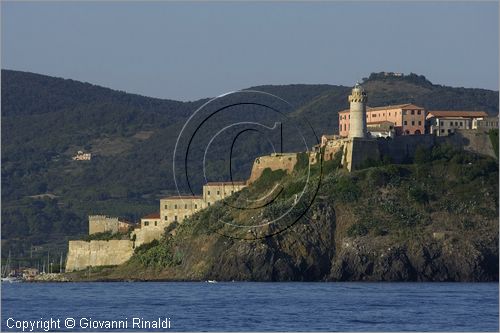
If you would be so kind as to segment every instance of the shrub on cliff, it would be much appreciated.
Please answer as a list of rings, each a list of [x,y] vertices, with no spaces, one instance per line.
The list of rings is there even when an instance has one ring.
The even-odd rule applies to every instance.
[[[488,134],[494,151],[498,159],[499,155],[499,130],[497,129],[491,129]]]

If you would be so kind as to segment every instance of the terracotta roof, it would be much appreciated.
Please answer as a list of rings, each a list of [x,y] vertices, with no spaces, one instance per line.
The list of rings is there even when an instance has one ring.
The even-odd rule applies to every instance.
[[[209,186],[226,185],[244,185],[247,183],[244,181],[232,181],[234,182],[229,181],[227,182],[209,182],[205,185]]]
[[[390,105],[377,107],[373,107],[367,106],[367,111],[376,111],[383,110],[402,109],[423,109],[425,108],[409,103],[405,104],[393,105]],[[339,111],[339,113],[349,113],[350,109],[347,109]]]
[[[182,195],[180,196],[171,196],[162,198],[161,200],[166,200],[164,199],[173,200],[177,200],[192,199],[201,199],[204,197],[200,196],[196,196]]]
[[[488,115],[486,112],[482,111],[458,111],[451,110],[447,111],[429,111],[428,114],[427,118],[436,117],[487,117]]]
[[[160,213],[158,212],[154,212],[156,213],[152,213],[147,215],[141,218],[144,219],[160,219]]]
[[[388,109],[423,109],[425,108],[409,103],[405,103],[407,104],[390,105],[377,107],[367,107],[367,111],[390,110]]]

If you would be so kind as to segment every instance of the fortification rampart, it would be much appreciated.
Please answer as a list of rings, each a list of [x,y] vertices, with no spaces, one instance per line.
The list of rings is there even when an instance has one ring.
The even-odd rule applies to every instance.
[[[119,265],[125,262],[133,255],[134,249],[134,242],[130,240],[110,240],[106,241],[100,240],[93,240],[91,241],[69,241],[69,246],[68,255],[66,263],[66,270],[67,272],[84,269],[90,266],[98,266]]]
[[[430,148],[436,144],[436,136],[432,135],[409,135],[407,136],[397,136],[391,139],[382,139],[384,138],[377,139],[378,148],[380,152],[380,157],[382,158],[386,157],[393,163],[403,163],[412,161],[414,157],[417,147]]]
[[[89,215],[89,236],[96,233],[109,232],[113,233],[122,232],[127,232],[131,226],[130,222],[122,221],[117,217],[110,217],[103,215]]]
[[[162,223],[157,226],[149,226],[140,228],[133,231],[131,236],[134,237],[135,235],[135,246],[140,246],[151,242],[156,239],[160,239],[163,235],[165,231],[166,223]]]
[[[496,158],[496,155],[493,148],[491,141],[487,132],[486,131],[470,129],[457,129],[453,135],[442,137],[436,137],[437,143],[443,142],[447,142],[468,151]]]
[[[282,154],[274,154],[266,156],[262,156],[255,159],[250,177],[247,183],[251,183],[258,179],[261,175],[263,171],[267,168],[271,169],[272,171],[279,170],[284,170],[291,174],[297,162],[297,153],[284,153]]]

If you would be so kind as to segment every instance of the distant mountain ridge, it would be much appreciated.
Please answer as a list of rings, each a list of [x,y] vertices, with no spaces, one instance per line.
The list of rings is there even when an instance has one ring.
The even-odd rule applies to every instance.
[[[2,239],[16,239],[31,240],[35,245],[55,237],[82,234],[86,229],[86,215],[93,213],[117,215],[135,219],[156,209],[158,197],[174,190],[171,163],[174,143],[181,127],[192,112],[208,99],[186,102],[147,97],[114,90],[82,82],[20,71],[2,70],[2,231]],[[400,77],[382,77],[375,73],[365,80],[364,85],[369,95],[369,106],[378,106],[389,104],[412,103],[431,109],[485,110],[490,114],[498,114],[498,92],[482,89],[455,88],[432,84],[422,76],[413,74]],[[336,133],[338,125],[337,112],[348,107],[347,97],[351,87],[336,85],[267,85],[248,88],[268,92],[289,101],[295,109],[286,111],[291,115],[306,117],[318,134]],[[258,141],[259,137],[248,137],[237,160],[235,174],[241,179],[248,175],[251,163],[257,155],[269,153]],[[70,157],[78,150],[101,152],[89,163],[72,162]],[[36,200],[27,196],[52,193],[58,198]],[[195,182],[202,183],[201,177]]]

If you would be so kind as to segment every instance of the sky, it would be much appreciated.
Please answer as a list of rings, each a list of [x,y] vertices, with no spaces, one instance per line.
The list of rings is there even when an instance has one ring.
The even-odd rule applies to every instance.
[[[499,10],[497,2],[311,2],[272,2],[268,3],[232,2],[189,3],[166,2],[1,2],[1,68],[26,71],[83,81],[142,95],[180,100],[195,100],[257,85],[302,83],[351,85],[372,72],[391,71],[424,75],[434,83],[455,86],[483,88],[498,90],[499,78]]]

